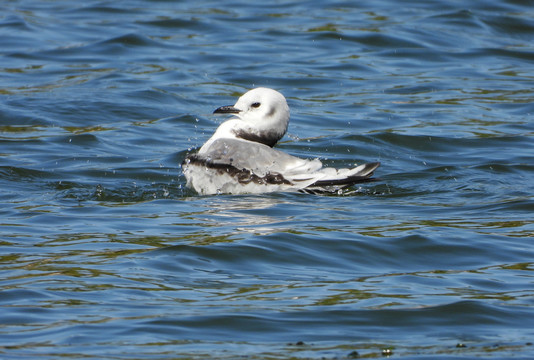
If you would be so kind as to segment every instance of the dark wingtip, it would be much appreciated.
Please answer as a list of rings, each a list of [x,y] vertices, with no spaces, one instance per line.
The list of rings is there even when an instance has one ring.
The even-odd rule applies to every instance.
[[[379,162],[374,162],[365,164],[365,168],[360,172],[366,174],[363,176],[367,176],[369,177],[373,175],[373,172],[382,164]]]
[[[379,162],[373,162],[365,164],[366,165],[375,169],[379,167],[382,164]]]
[[[364,168],[356,175],[350,176],[343,179],[327,180],[320,180],[308,186],[310,188],[318,187],[337,186],[347,187],[358,183],[362,183],[378,181],[382,179],[376,178],[372,178],[376,169],[380,166],[380,162],[373,162],[364,164]]]

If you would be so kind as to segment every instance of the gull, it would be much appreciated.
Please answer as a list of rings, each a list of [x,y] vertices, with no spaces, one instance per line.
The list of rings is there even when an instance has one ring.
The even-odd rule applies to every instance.
[[[320,159],[302,159],[273,148],[276,143],[283,137],[287,130],[290,116],[290,111],[285,98],[280,92],[269,88],[258,87],[243,94],[233,106],[223,106],[216,109],[214,114],[233,114],[234,117],[224,122],[218,127],[213,135],[196,153],[188,154],[182,164],[182,169],[187,181],[186,185],[202,195],[229,194],[264,193],[282,191],[296,191],[315,194],[326,193],[339,193],[354,184],[373,181],[373,172],[381,164],[377,162],[363,164],[352,168],[336,169],[322,166]]]

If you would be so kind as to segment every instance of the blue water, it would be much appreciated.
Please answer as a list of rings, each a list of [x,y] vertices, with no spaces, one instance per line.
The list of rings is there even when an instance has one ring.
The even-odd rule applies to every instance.
[[[79,1],[13,0],[0,3],[0,358],[32,358],[145,359],[174,358],[327,359],[400,357],[411,358],[534,358],[534,158],[534,8],[531,1],[423,1],[321,2],[279,1],[256,4],[245,1]],[[344,167],[363,162],[380,161],[379,182],[363,185],[345,196],[317,196],[290,193],[232,196],[199,196],[187,188],[179,166],[187,153],[202,145],[224,118],[210,114],[217,106],[232,104],[240,94],[257,85],[275,88],[287,97],[293,115],[288,134],[277,147],[296,156],[318,158],[329,166]]]

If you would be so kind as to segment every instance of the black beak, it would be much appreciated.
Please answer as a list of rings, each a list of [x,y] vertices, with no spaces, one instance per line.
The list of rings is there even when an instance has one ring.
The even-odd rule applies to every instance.
[[[236,108],[235,107],[230,105],[231,106],[223,106],[216,109],[213,113],[219,113],[228,114],[228,113],[232,114],[236,114],[241,112],[241,110]]]

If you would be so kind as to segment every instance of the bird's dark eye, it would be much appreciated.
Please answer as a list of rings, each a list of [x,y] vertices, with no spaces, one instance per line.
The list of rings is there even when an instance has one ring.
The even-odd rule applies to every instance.
[[[254,108],[256,108],[260,107],[261,103],[257,102],[254,103],[253,102],[251,106]]]

